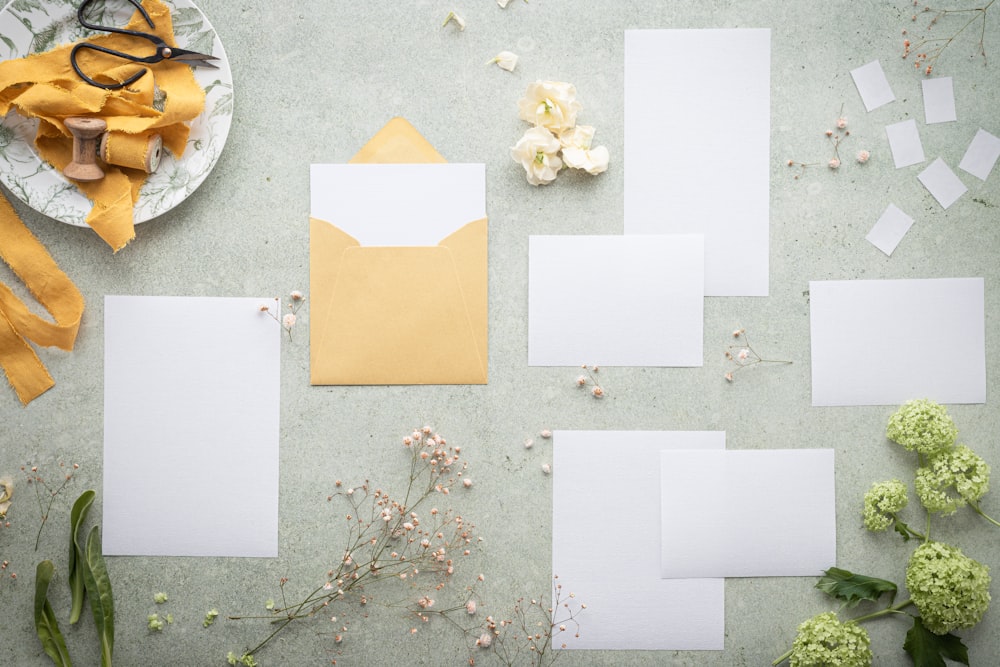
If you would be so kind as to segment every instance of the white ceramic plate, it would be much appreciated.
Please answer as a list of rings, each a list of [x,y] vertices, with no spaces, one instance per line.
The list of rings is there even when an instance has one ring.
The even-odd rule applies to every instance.
[[[233,88],[230,67],[219,37],[207,19],[191,0],[163,0],[172,10],[175,36],[180,47],[214,55],[219,69],[194,68],[195,79],[206,91],[205,111],[191,122],[191,132],[182,158],[178,159],[165,150],[158,170],[146,179],[134,209],[134,222],[139,223],[163,214],[183,202],[205,180],[221,154],[229,132],[233,110]],[[0,179],[10,192],[34,210],[68,224],[82,226],[93,205],[76,186],[37,154],[34,143],[38,120],[24,118],[12,110],[0,123]],[[24,57],[30,53],[45,52],[60,44],[74,41],[89,34],[77,21],[78,0],[12,0],[0,13],[0,60]],[[98,25],[124,26],[134,11],[134,6],[124,0],[105,0],[92,3],[86,17]]]

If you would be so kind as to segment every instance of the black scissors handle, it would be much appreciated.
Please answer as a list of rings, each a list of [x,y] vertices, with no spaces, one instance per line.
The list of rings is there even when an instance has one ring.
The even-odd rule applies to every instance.
[[[214,64],[205,61],[216,59],[209,55],[172,47],[156,35],[144,32],[109,26],[101,26],[88,22],[85,17],[86,8],[94,0],[85,0],[80,6],[77,14],[80,24],[87,29],[131,36],[148,41],[155,47],[155,54],[143,57],[122,52],[89,42],[80,42],[71,50],[70,57],[71,64],[76,74],[89,84],[107,90],[117,90],[132,84],[144,75],[149,70],[144,68],[119,83],[107,84],[96,81],[84,73],[77,62],[77,55],[82,48],[100,52],[137,63],[153,64],[169,59],[181,61],[193,67],[197,66],[216,68]],[[128,0],[141,14],[150,28],[155,28],[154,22],[138,0]]]

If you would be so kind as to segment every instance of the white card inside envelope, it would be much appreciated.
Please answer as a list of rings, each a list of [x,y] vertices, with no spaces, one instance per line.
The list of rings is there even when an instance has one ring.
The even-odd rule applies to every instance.
[[[310,216],[329,222],[353,237],[363,246],[433,246],[468,223],[485,217],[485,164],[442,163],[436,164],[311,164]]]
[[[624,186],[625,234],[701,233],[705,235],[705,296],[767,296],[769,286],[770,71],[770,29],[665,29],[625,31],[624,109],[626,178]]]
[[[608,366],[702,366],[703,358],[704,248],[702,235],[564,236],[529,236],[529,366],[576,366],[585,363]]]
[[[898,405],[914,397],[930,397],[941,403],[984,403],[986,398],[985,309],[984,282],[983,278],[949,278],[941,279],[810,281],[810,316],[812,363],[812,405],[817,406]]]
[[[272,299],[105,296],[105,414],[103,528],[103,553],[113,555],[182,556],[245,556],[274,557],[278,555],[278,496],[280,352],[282,328],[258,308],[263,303],[279,309]]]
[[[894,94],[879,61],[877,60],[850,71],[867,111],[871,111],[895,100]]]
[[[834,454],[832,449],[781,450],[661,451],[661,575],[665,578],[779,576],[813,576],[836,564],[836,536]]]
[[[725,634],[724,579],[665,580],[660,577],[660,525],[659,458],[661,449],[724,449],[724,432],[556,431],[553,437],[553,505],[552,568],[566,592],[573,591],[577,601],[587,604],[585,627],[577,638],[572,631],[559,636],[572,649],[701,650],[723,650]]]

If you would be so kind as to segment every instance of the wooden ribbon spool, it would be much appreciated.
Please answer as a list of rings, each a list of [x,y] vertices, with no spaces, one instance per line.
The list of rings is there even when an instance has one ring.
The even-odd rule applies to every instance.
[[[97,181],[104,177],[104,171],[96,164],[97,144],[101,135],[106,131],[107,125],[103,119],[86,117],[71,117],[64,121],[66,127],[73,135],[72,161],[62,171],[67,178],[83,182]]]

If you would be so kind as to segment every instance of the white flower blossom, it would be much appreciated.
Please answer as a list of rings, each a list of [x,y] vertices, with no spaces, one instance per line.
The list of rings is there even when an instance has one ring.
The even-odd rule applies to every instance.
[[[512,71],[515,69],[518,59],[517,55],[509,51],[502,51],[486,64],[496,64],[502,69],[508,71]]]
[[[524,97],[518,100],[519,118],[535,125],[547,128],[552,131],[558,133],[573,127],[576,123],[576,116],[583,106],[576,99],[576,90],[574,85],[562,82],[544,81],[536,81],[528,86]]]
[[[511,155],[514,161],[520,163],[525,170],[528,182],[535,186],[550,183],[555,180],[558,172],[563,166],[563,161],[558,155],[561,147],[557,138],[545,127],[534,127],[526,131],[524,135],[511,150]]]
[[[562,158],[566,166],[577,169],[582,169],[593,175],[599,174],[607,170],[609,162],[609,153],[607,148],[603,146],[593,148],[592,143],[595,130],[593,126],[578,125],[559,134],[559,141],[563,147]]]

